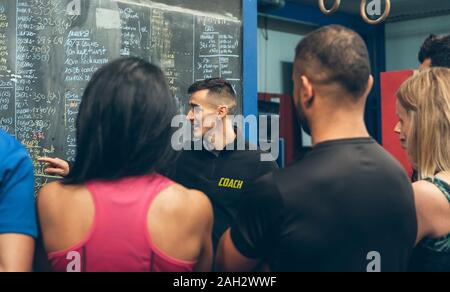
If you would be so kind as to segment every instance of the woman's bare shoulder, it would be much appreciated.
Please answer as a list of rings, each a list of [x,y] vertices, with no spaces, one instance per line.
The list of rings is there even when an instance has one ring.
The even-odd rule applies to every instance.
[[[57,217],[63,213],[68,211],[68,208],[77,207],[77,203],[86,201],[91,199],[88,190],[82,185],[66,185],[59,182],[53,182],[46,185],[39,191],[36,199],[37,201],[37,207],[40,214],[41,220],[42,218],[41,214],[45,217]]]
[[[179,184],[174,184],[162,191],[158,197],[158,205],[166,212],[178,217],[188,217],[194,221],[204,221],[212,218],[212,205],[207,195],[200,191],[186,188]]]

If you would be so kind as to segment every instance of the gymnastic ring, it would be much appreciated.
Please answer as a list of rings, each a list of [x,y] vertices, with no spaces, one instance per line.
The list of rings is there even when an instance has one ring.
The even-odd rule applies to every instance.
[[[389,16],[391,8],[391,2],[390,0],[386,0],[386,5],[385,10],[382,16],[379,18],[375,20],[370,19],[366,13],[367,13],[366,10],[367,0],[362,0],[361,3],[360,9],[360,13],[362,17],[365,22],[372,25],[376,25],[382,22]]]
[[[341,0],[335,0],[335,1],[332,8],[331,9],[327,9],[325,6],[324,0],[318,0],[320,10],[326,15],[330,15],[334,13],[339,9]]]

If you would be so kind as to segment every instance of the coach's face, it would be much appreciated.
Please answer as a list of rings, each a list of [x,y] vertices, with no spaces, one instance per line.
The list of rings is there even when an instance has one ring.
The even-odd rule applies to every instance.
[[[190,98],[189,104],[190,108],[188,113],[187,118],[192,124],[192,130],[194,138],[199,139],[203,137],[206,133],[215,127],[215,122],[217,118],[217,107],[209,102],[208,103],[208,98],[209,90],[205,89],[193,93]]]

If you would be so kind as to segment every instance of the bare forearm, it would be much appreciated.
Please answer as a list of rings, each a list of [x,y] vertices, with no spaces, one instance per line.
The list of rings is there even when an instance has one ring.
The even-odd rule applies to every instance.
[[[31,272],[32,270],[32,260],[30,259],[22,259],[10,260],[2,261],[0,258],[0,272]]]
[[[34,246],[35,246],[33,238],[23,235],[10,234],[6,235],[0,235],[0,271],[5,272],[28,272],[32,270],[32,264],[34,252]]]

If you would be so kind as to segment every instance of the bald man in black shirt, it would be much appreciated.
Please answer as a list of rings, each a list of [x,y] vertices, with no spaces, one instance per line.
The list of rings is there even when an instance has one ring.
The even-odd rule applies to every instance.
[[[313,149],[302,161],[292,167],[266,175],[259,179],[242,204],[235,223],[222,237],[217,255],[217,269],[223,271],[249,271],[262,262],[268,263],[272,271],[405,271],[415,242],[417,227],[412,187],[405,173],[399,164],[369,136],[364,121],[364,110],[367,97],[373,85],[367,48],[361,37],[354,32],[341,26],[326,26],[312,33],[302,40],[297,48],[293,76],[295,101],[304,129],[312,134]]]

